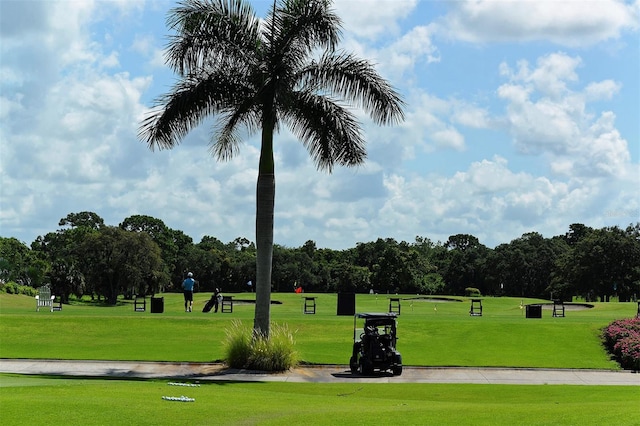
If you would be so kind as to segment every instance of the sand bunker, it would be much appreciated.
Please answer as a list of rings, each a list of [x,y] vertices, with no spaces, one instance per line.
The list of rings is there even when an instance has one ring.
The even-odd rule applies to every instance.
[[[564,303],[565,312],[566,311],[571,311],[584,310],[589,309],[594,307],[594,305],[586,303]],[[542,303],[544,304],[539,304],[542,305],[542,310],[552,310],[554,305],[553,303]]]
[[[421,302],[443,303],[452,302],[462,302],[465,300],[461,299],[449,297],[429,296],[422,296],[420,297],[405,298],[401,300],[407,300]]]

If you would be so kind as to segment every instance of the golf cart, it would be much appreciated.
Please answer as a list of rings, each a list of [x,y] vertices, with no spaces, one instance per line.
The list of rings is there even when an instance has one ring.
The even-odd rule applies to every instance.
[[[354,317],[354,338],[353,351],[350,361],[350,369],[352,373],[358,372],[364,375],[370,375],[376,370],[383,372],[391,370],[394,375],[400,375],[402,371],[402,356],[396,349],[396,343],[397,313],[356,313]],[[359,320],[364,320],[363,328],[357,328]]]

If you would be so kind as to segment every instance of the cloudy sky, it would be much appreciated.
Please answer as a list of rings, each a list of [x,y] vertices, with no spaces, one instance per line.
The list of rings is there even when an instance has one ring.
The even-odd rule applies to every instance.
[[[490,248],[536,230],[546,237],[563,234],[573,222],[595,227],[632,224],[640,220],[640,0],[436,1],[394,0],[337,0],[334,6],[344,25],[342,48],[367,59],[398,89],[407,103],[405,123],[394,127],[377,127],[361,114],[368,150],[367,164],[357,169],[336,169],[332,174],[316,171],[303,147],[286,129],[276,136],[276,200],[275,243],[295,248],[312,239],[320,247],[343,249],[381,237],[412,242],[417,235],[444,242],[452,234],[470,233]],[[254,241],[255,189],[258,159],[258,138],[248,139],[235,159],[219,164],[209,154],[210,126],[200,126],[173,150],[151,151],[137,137],[139,123],[158,96],[168,91],[177,78],[164,66],[163,51],[169,33],[164,20],[175,2],[166,0],[88,0],[66,1],[0,0],[0,237],[15,237],[29,245],[37,236],[56,230],[59,219],[72,212],[93,211],[112,226],[135,214],[150,215],[191,236],[196,243],[206,234],[227,242],[242,236]],[[255,0],[251,3],[262,17],[271,1]]]

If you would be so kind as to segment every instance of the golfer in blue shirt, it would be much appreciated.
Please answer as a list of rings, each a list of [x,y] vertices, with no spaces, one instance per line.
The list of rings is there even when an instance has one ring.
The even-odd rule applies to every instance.
[[[185,312],[192,312],[193,296],[193,292],[195,283],[192,272],[189,272],[186,279],[182,283],[185,305]]]

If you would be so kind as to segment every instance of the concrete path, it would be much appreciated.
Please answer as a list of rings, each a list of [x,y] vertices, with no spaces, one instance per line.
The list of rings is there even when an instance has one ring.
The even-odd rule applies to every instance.
[[[402,375],[378,374],[370,376],[352,375],[346,365],[303,366],[284,373],[268,373],[224,368],[223,364],[156,362],[59,360],[12,359],[0,359],[0,372],[7,373],[91,377],[152,378],[163,378],[177,380],[202,381],[270,381],[293,382],[334,383],[340,382],[363,383],[459,383],[482,384],[521,384],[618,385],[640,386],[640,374],[627,371],[581,370],[566,369],[448,368],[432,367],[404,367]]]

